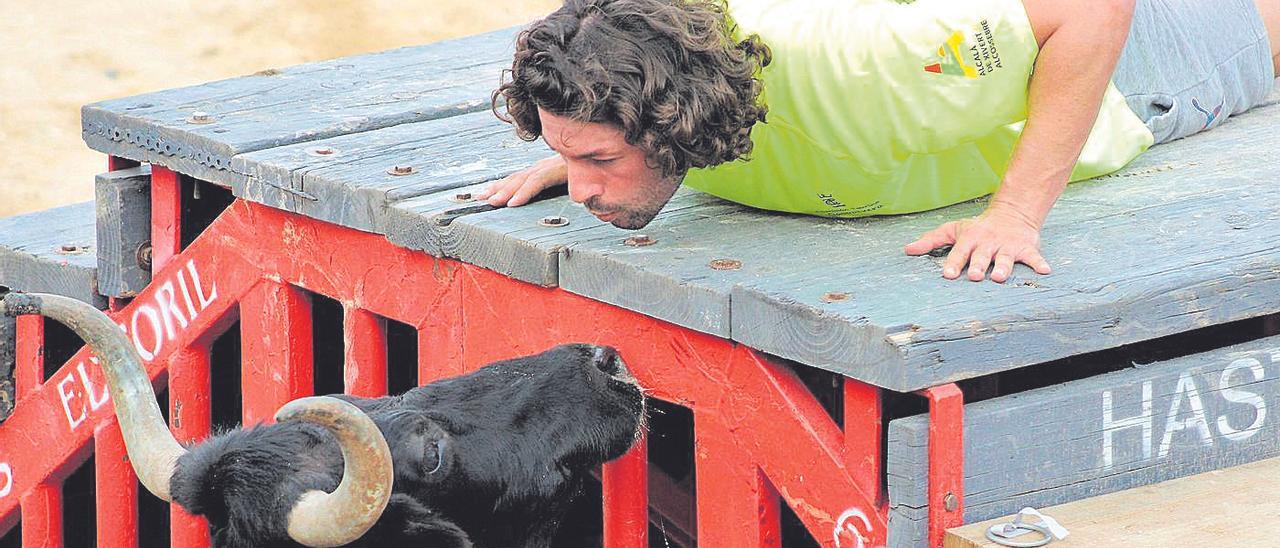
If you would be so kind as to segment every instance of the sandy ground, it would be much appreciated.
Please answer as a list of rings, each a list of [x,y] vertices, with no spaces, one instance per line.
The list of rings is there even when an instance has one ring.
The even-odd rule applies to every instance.
[[[345,0],[331,1],[275,0],[248,2],[169,0],[160,2],[136,0],[5,0],[0,3],[0,217],[92,199],[94,175],[105,170],[106,157],[87,148],[81,139],[79,109],[85,103],[248,74],[261,70],[467,35],[527,22],[554,9],[556,0],[499,0],[493,3],[470,0]]]

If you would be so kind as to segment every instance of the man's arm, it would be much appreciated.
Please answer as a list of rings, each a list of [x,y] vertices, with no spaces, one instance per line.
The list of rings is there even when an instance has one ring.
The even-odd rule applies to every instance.
[[[1063,191],[1098,114],[1103,96],[1127,38],[1136,0],[1084,0],[1066,3],[1059,0],[1023,0],[1040,48],[1029,90],[1028,120],[1001,185],[992,198],[987,210],[976,218],[946,223],[905,247],[907,254],[917,255],[945,245],[954,245],[943,266],[943,277],[955,279],[967,263],[969,280],[982,281],[993,260],[992,281],[1002,282],[1009,278],[1014,262],[1023,262],[1044,275],[1051,270],[1039,251],[1039,232],[1052,206]]]

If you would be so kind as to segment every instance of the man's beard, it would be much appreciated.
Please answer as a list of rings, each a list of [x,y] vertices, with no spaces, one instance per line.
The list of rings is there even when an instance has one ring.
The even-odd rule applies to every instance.
[[[652,192],[646,194],[642,203],[633,207],[619,206],[605,207],[598,196],[593,196],[584,202],[584,206],[590,211],[606,215],[612,213],[616,215],[610,222],[615,227],[630,230],[635,230],[643,228],[651,222],[669,201],[679,185],[678,179],[671,187],[657,188]]]

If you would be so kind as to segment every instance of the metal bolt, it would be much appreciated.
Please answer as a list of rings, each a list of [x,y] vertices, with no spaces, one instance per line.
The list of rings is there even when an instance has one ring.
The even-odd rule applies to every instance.
[[[647,235],[638,235],[629,237],[624,240],[624,245],[634,247],[640,247],[649,246],[655,244],[656,240]]]
[[[828,292],[821,296],[820,300],[825,303],[831,303],[845,301],[851,298],[850,293],[838,292]]]
[[[153,252],[151,242],[145,242],[139,246],[136,252],[136,258],[137,264],[142,270],[150,272],[152,265],[152,256]]]
[[[56,252],[60,254],[77,254],[81,253],[85,250],[80,246],[72,244],[62,244],[57,248]]]
[[[944,504],[946,511],[951,512],[955,511],[958,507],[958,499],[954,493],[948,492],[945,496],[944,500]]]
[[[334,154],[338,151],[330,147],[316,147],[308,150],[308,153],[315,156],[326,156]]]
[[[387,170],[387,173],[394,176],[402,176],[411,174],[415,171],[412,165],[395,165]]]
[[[199,111],[194,111],[187,120],[188,123],[193,124],[208,124],[214,122],[215,118],[207,112]]]
[[[546,227],[561,227],[569,225],[569,220],[562,216],[548,216],[538,220],[538,225]]]
[[[736,270],[740,269],[742,265],[741,261],[733,259],[714,259],[709,264],[712,269],[719,270]]]
[[[463,192],[461,193],[456,193],[451,199],[451,201],[461,203],[469,202],[474,200],[473,194],[469,192]]]

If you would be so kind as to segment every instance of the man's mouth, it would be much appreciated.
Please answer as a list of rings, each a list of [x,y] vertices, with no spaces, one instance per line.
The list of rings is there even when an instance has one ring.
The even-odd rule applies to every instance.
[[[600,213],[593,211],[590,212],[600,220],[604,222],[609,222],[613,220],[618,214],[618,212]]]

